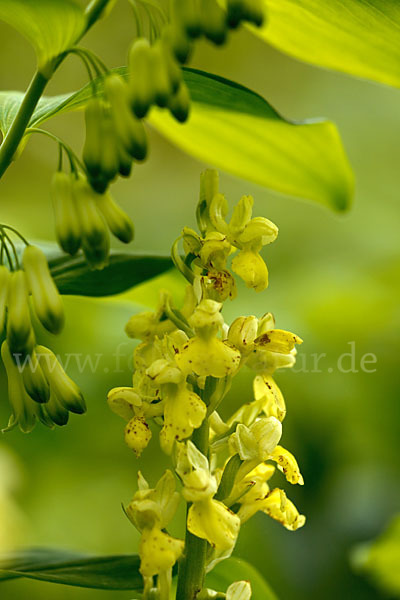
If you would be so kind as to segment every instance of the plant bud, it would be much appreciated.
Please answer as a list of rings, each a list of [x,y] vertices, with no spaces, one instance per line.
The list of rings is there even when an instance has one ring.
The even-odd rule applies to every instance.
[[[23,380],[26,391],[33,400],[39,403],[47,403],[50,397],[50,390],[49,385],[41,367],[35,351],[33,351],[31,355],[28,356],[23,366],[22,375]]]
[[[86,259],[91,268],[95,270],[101,270],[105,268],[109,263],[109,256],[110,244],[109,235],[107,235],[99,244],[95,246],[87,244],[84,240],[82,248]]]
[[[221,45],[226,41],[227,33],[226,15],[223,9],[219,5],[216,0],[202,0],[202,7],[201,15],[202,19],[202,29],[205,37],[215,44],[217,45]]]
[[[67,424],[69,419],[69,411],[61,405],[56,396],[52,391],[49,401],[45,404],[45,409],[49,417],[53,423],[59,426],[63,426]]]
[[[146,448],[152,436],[151,430],[143,417],[133,417],[128,423],[125,428],[125,441],[129,448],[131,448],[135,453],[138,458],[141,455],[142,451]]]
[[[107,189],[109,185],[110,182],[106,175],[102,173],[96,177],[94,177],[90,175],[88,175],[88,182],[93,191],[100,194],[104,193]]]
[[[34,402],[26,393],[21,374],[12,357],[7,341],[4,341],[1,348],[1,356],[6,370],[8,381],[8,395],[12,410],[12,414],[9,421],[7,428],[3,429],[3,432],[11,429],[18,425],[23,433],[29,433],[34,427],[36,422],[36,418],[39,412],[39,405]]]
[[[61,365],[58,361],[56,356],[47,348],[43,346],[37,346],[37,353],[39,358],[40,364],[49,383],[51,388],[51,393],[54,394],[59,404],[67,410],[77,414],[82,414],[86,411],[86,407],[84,399],[78,387],[75,383],[65,372]]]
[[[1,264],[0,269],[0,336],[3,332],[5,320],[7,300],[10,278],[10,273],[7,267]]]
[[[241,23],[244,18],[244,4],[245,0],[227,0],[227,21],[230,28],[234,29],[238,27]]]
[[[158,45],[163,56],[167,73],[169,78],[172,89],[172,93],[175,94],[180,86],[182,79],[182,71],[172,50],[168,42],[163,38],[155,44]]]
[[[124,211],[119,207],[108,193],[104,193],[106,194],[100,195],[96,198],[97,204],[114,236],[124,243],[128,243],[131,242],[134,236],[134,227],[132,221]]]
[[[244,0],[244,19],[258,27],[262,26],[265,20],[265,16],[263,6],[263,0]]]
[[[257,420],[249,427],[239,423],[235,432],[230,437],[229,442],[230,448],[232,453],[238,453],[242,461],[251,460],[257,460],[261,463],[271,457],[280,440],[282,433],[282,426],[279,420],[272,416],[270,417],[264,417]]]
[[[258,319],[254,316],[250,316],[248,317],[239,317],[235,319],[229,329],[228,336],[228,341],[241,351],[242,355],[252,351],[254,341],[257,337]]]
[[[170,97],[173,93],[173,89],[167,64],[165,57],[165,49],[161,44],[156,42],[152,48],[152,80],[154,91],[154,99],[156,104],[161,107],[166,107]]]
[[[227,0],[227,17],[228,25],[232,28],[236,28],[240,25],[242,21],[247,21],[259,27],[263,24],[264,20],[263,0]]]
[[[250,600],[252,595],[252,591],[251,587],[250,582],[246,581],[241,581],[231,584],[228,588],[226,594],[226,600]]]
[[[153,77],[151,49],[148,40],[144,38],[140,38],[134,41],[129,54],[129,66],[130,72],[129,91],[130,101],[132,109],[138,118],[145,117],[150,107],[154,101]]]
[[[109,112],[104,112],[104,115],[100,124],[101,136],[101,173],[107,181],[112,181],[118,173],[119,165],[118,140],[113,121]]]
[[[91,177],[95,179],[101,174],[102,165],[101,162],[101,152],[103,143],[101,133],[101,125],[103,118],[103,107],[102,102],[99,98],[93,97],[87,103],[85,111],[86,135],[83,151],[83,160]]]
[[[129,109],[126,98],[127,91],[126,85],[120,76],[116,74],[109,75],[105,82],[105,91],[111,106],[111,114],[118,139],[124,150],[136,160],[145,160],[147,153],[147,142],[146,133],[143,124],[133,115]],[[121,151],[120,153],[120,166],[121,164]]]
[[[7,340],[12,354],[18,352],[24,351],[28,348],[28,343],[31,333],[31,321],[29,305],[28,285],[25,271],[19,270],[11,273],[10,277],[7,303],[8,307],[7,332]]]
[[[198,0],[175,0],[174,5],[174,12],[177,20],[188,36],[192,38],[196,38],[200,36],[202,32],[200,11],[198,3]]]
[[[109,235],[106,224],[96,205],[95,199],[96,194],[82,177],[74,181],[74,193],[79,211],[82,231],[82,248],[89,263],[93,268],[102,269],[108,263],[109,245]]]
[[[188,88],[184,81],[182,81],[177,91],[174,95],[169,98],[168,103],[168,107],[171,113],[175,118],[178,121],[182,123],[188,119],[190,108],[190,96]]]
[[[30,245],[25,248],[23,255],[23,263],[29,287],[32,294],[33,305],[37,316],[44,327],[49,331],[56,334],[62,330],[64,323],[64,311],[61,297],[50,273],[47,260],[45,255],[41,249],[32,245]]]
[[[181,64],[185,64],[188,60],[190,56],[192,49],[192,44],[185,33],[179,25],[175,24],[171,24],[163,29],[163,39],[165,43],[169,45],[173,54],[176,58]]]
[[[118,147],[119,165],[119,175],[126,178],[129,177],[132,171],[133,161],[131,157],[125,149],[120,143]]]
[[[59,245],[68,254],[73,255],[77,252],[81,244],[81,230],[75,200],[72,193],[72,182],[71,175],[58,170],[53,177],[51,187],[51,192],[55,217],[56,234]]]

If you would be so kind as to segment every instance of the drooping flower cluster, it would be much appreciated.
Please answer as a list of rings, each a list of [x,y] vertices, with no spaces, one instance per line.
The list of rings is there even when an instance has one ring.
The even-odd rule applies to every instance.
[[[132,222],[128,216],[115,202],[109,192],[99,193],[93,190],[84,177],[76,172],[68,174],[62,171],[57,171],[53,177],[52,186],[52,197],[54,210],[57,239],[61,248],[70,255],[75,255],[81,247],[90,266],[95,269],[101,269],[108,264],[110,244],[109,229],[116,238],[125,243],[129,243],[133,238],[134,230]]]
[[[47,426],[64,425],[68,422],[70,412],[81,414],[86,410],[84,399],[76,384],[69,378],[53,353],[46,347],[38,345],[32,323],[36,318],[47,331],[56,334],[62,330],[64,323],[64,311],[61,298],[50,273],[46,257],[40,248],[27,244],[23,252],[21,265],[6,226],[1,226],[1,259],[8,261],[8,266],[0,264],[0,334],[6,327],[6,338],[1,345],[1,356],[7,373],[9,400],[12,410],[8,425],[3,431],[7,431],[18,425],[23,432],[30,432],[38,420]]]
[[[305,521],[280,487],[270,487],[270,481],[277,468],[291,484],[304,484],[295,457],[280,444],[286,408],[282,393],[272,377],[276,370],[292,366],[295,361],[295,346],[303,342],[297,335],[275,327],[273,315],[268,313],[259,319],[254,316],[239,317],[228,327],[222,315],[222,301],[232,296],[234,285],[227,261],[232,252],[239,250],[231,268],[257,291],[266,287],[265,264],[260,254],[261,247],[277,238],[277,227],[265,218],[251,218],[252,199],[241,198],[228,224],[226,220],[227,202],[218,191],[217,174],[210,170],[202,174],[200,199],[197,213],[200,233],[185,228],[183,234],[185,257],[180,257],[175,243],[173,250],[174,262],[190,283],[182,310],[174,308],[169,292],[161,292],[158,310],[132,316],[125,329],[129,336],[141,340],[134,352],[134,372],[132,386],[112,389],[107,397],[111,409],[126,420],[125,440],[139,457],[157,429],[162,450],[171,457],[173,466],[182,486],[182,496],[188,504],[187,529],[191,535],[208,543],[207,562],[198,569],[209,570],[232,553],[241,525],[260,510],[293,531],[302,526]],[[252,400],[244,404],[224,423],[217,409],[231,387],[235,375],[245,365],[255,372]],[[142,571],[167,581],[158,562],[156,548],[159,533],[152,534],[153,554],[146,551],[150,533],[154,526],[151,518],[145,526],[130,518],[142,533],[140,551]],[[225,593],[227,598],[250,598],[251,591],[242,581]],[[167,541],[171,548],[170,556],[183,554],[183,565],[190,560],[179,541]],[[210,270],[225,276],[222,291],[210,282]],[[213,597],[211,591],[204,589],[197,597]],[[150,590],[154,582],[145,580],[145,590]],[[159,539],[160,549],[165,547],[164,541]],[[152,597],[145,591],[144,598]]]

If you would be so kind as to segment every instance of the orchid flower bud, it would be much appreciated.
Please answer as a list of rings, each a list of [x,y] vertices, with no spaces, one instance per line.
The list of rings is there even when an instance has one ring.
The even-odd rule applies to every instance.
[[[251,316],[247,317],[237,317],[231,325],[228,332],[228,341],[233,345],[240,350],[242,354],[247,354],[252,351],[252,346],[257,336],[258,320],[255,316]]]
[[[124,436],[126,444],[134,451],[137,457],[139,457],[150,441],[152,434],[150,429],[147,423],[143,417],[135,416],[126,424]]]
[[[243,461],[251,461],[256,460],[260,462],[267,460],[278,444],[282,434],[282,426],[279,420],[274,417],[267,417],[258,419],[249,427],[238,423],[235,433],[232,434],[229,441],[232,452],[237,452]]]
[[[249,581],[241,581],[231,584],[228,588],[226,594],[226,600],[250,600],[252,595],[251,585]]]

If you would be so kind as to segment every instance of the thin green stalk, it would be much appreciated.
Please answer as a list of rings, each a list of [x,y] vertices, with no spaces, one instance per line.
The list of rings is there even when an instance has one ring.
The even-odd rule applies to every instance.
[[[61,55],[56,62],[52,72],[49,77],[44,76],[41,72],[36,71],[26,92],[24,98],[11,126],[4,139],[0,147],[0,179],[11,163],[33,114],[38,102],[42,95],[49,80],[66,56]],[[93,0],[87,8],[85,12],[86,20],[86,25],[82,33],[75,43],[82,37],[101,15],[109,0]]]
[[[70,146],[64,142],[56,135],[46,130],[35,127],[25,129],[27,133],[37,133],[42,134],[47,136],[58,143],[60,147],[62,147],[66,153],[69,159],[71,167],[71,171],[75,173],[76,169],[75,162],[84,173],[85,171],[85,166]]]
[[[41,73],[37,71],[34,76],[27,90],[22,103],[10,128],[6,135],[0,148],[0,178],[8,168],[21,141],[37,104],[46,86],[48,79]]]
[[[3,256],[5,252],[8,261],[10,270],[12,271],[14,270],[12,261],[11,256],[9,250],[7,246],[6,240],[3,228],[0,228],[0,236],[2,240],[1,256],[2,262],[3,260]]]
[[[184,558],[179,565],[176,600],[194,600],[203,587],[208,546],[208,542],[194,535],[186,529],[185,546],[185,554]],[[208,419],[205,419],[200,428],[194,430],[192,440],[198,449],[206,456],[208,456],[209,444],[209,428]],[[190,504],[188,504],[187,511],[190,509]]]

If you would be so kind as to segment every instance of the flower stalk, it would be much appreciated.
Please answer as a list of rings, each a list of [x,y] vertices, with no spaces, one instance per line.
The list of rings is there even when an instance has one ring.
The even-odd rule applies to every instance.
[[[276,328],[273,315],[237,317],[229,327],[222,314],[223,303],[236,296],[236,283],[231,269],[254,291],[263,291],[268,285],[268,271],[260,252],[261,248],[275,240],[279,229],[264,217],[252,217],[253,198],[243,196],[227,222],[228,204],[218,190],[218,174],[212,170],[202,173],[198,221],[200,235],[185,226],[181,237],[184,256],[179,255],[176,241],[172,250],[175,263],[188,283],[184,304],[179,310],[172,305],[170,292],[162,290],[157,311],[133,315],[125,328],[128,336],[141,340],[134,352],[134,372],[131,387],[115,388],[108,393],[109,407],[126,421],[125,441],[138,457],[145,450],[153,436],[152,419],[156,423],[162,451],[170,457],[176,475],[182,485],[180,492],[176,491],[172,472],[168,470],[152,490],[139,476],[138,490],[127,510],[129,518],[142,534],[139,550],[144,586],[144,600],[154,597],[167,599],[171,593],[170,576],[174,563],[179,562],[176,600],[224,597],[228,600],[252,597],[249,582],[234,582],[224,594],[204,588],[205,574],[233,553],[241,525],[260,510],[293,531],[302,526],[305,520],[280,488],[269,488],[269,480],[278,469],[290,483],[303,485],[303,480],[294,456],[279,444],[286,410],[282,394],[272,377],[276,369],[293,366],[295,359],[295,346],[303,341],[295,334]],[[246,402],[224,422],[218,411],[237,374],[245,365],[255,371],[252,400]],[[185,541],[176,539],[163,532],[162,526],[172,519],[180,496],[187,505]]]
[[[185,539],[185,555],[179,564],[176,600],[194,600],[203,587],[204,581],[207,553],[209,545],[207,541],[194,535],[187,529]],[[209,428],[208,419],[205,419],[201,427],[197,429],[193,432],[192,441],[203,455],[208,456],[209,444]],[[190,507],[190,503],[187,504],[187,514],[189,513]]]

